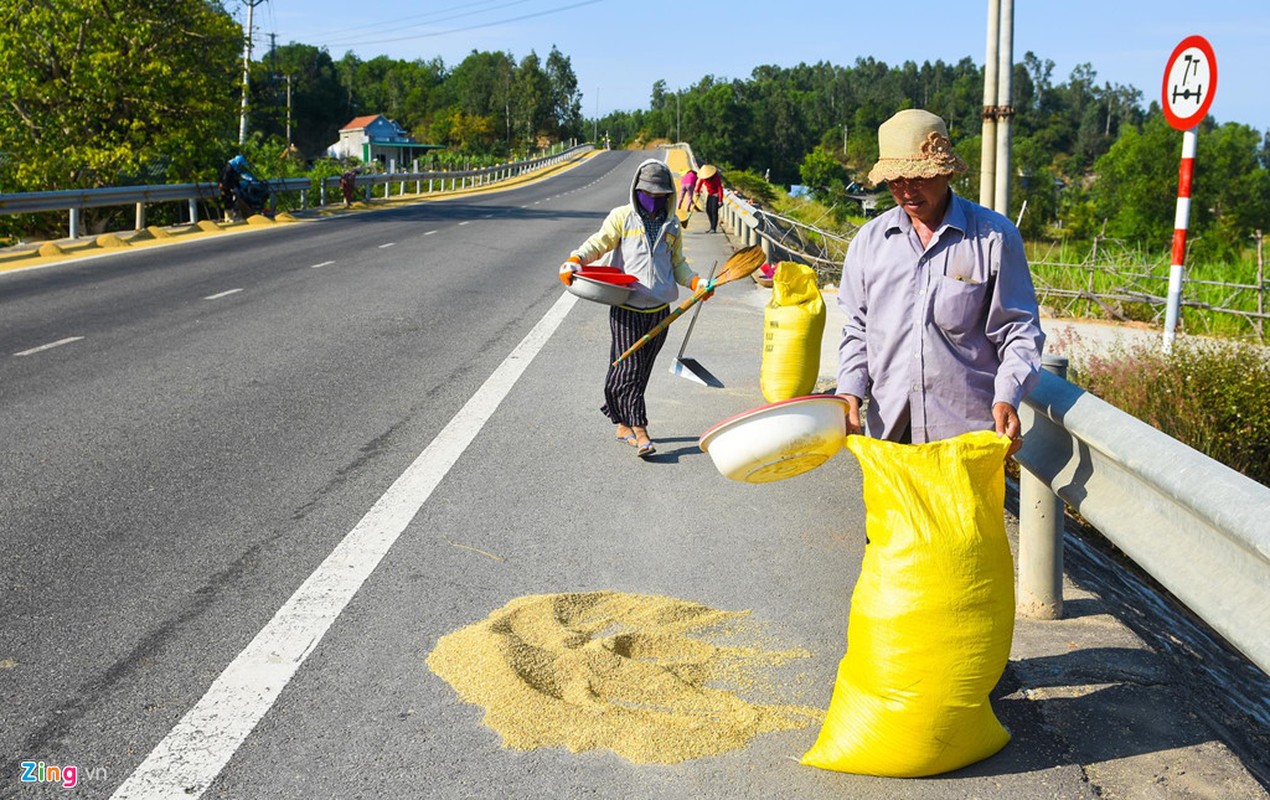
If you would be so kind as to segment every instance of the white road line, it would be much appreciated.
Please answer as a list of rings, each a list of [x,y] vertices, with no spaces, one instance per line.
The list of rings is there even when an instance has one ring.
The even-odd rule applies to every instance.
[[[431,230],[424,233],[425,236],[429,236],[434,234],[438,232],[437,230]]]
[[[112,796],[112,800],[177,798],[184,800],[202,795],[267,711],[323,636],[488,420],[578,299],[564,292],[561,297],[424,450],[307,579]]]
[[[461,226],[470,224],[471,220],[465,220],[458,223]]]
[[[379,245],[379,249],[383,249],[388,248],[394,246],[395,243],[391,242]]]
[[[81,340],[86,337],[76,336],[66,338],[53,342],[13,354],[15,356],[27,356]]]
[[[244,291],[241,287],[234,289],[211,295],[202,299],[207,300],[213,300],[218,299]]]
[[[314,265],[313,264],[311,268],[315,269],[320,268],[331,265],[335,263],[334,261],[325,261]]]

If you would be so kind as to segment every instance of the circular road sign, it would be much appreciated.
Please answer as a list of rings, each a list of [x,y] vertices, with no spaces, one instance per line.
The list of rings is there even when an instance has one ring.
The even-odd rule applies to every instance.
[[[1164,72],[1162,93],[1164,114],[1170,125],[1177,130],[1188,130],[1196,126],[1206,115],[1212,103],[1217,83],[1217,65],[1212,45],[1202,36],[1194,35],[1188,37],[1178,44],[1168,61]]]

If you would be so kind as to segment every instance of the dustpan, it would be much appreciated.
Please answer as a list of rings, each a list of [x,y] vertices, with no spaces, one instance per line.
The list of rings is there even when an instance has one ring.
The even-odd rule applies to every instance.
[[[706,368],[695,359],[685,357],[684,354],[696,320],[704,304],[697,304],[692,315],[678,352],[669,369],[672,374],[697,382],[708,387],[717,388],[724,388],[723,383]],[[713,278],[718,265],[716,260],[706,280]]]

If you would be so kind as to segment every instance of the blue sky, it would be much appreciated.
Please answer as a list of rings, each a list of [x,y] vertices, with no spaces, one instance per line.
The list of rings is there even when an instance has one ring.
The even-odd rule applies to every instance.
[[[583,114],[590,117],[617,109],[647,108],[653,83],[662,78],[670,91],[695,85],[705,74],[724,79],[747,78],[756,66],[827,62],[848,66],[869,55],[890,65],[940,59],[953,63],[967,56],[981,64],[985,58],[987,3],[982,0],[947,0],[939,5],[810,0],[806,2],[640,3],[627,0],[443,0],[421,5],[395,0],[265,0],[255,7],[256,42],[300,42],[324,47],[337,59],[350,50],[367,59],[378,55],[407,59],[440,57],[451,68],[473,50],[510,52],[517,60],[534,50],[544,59],[553,45],[570,58],[583,95]],[[1065,82],[1073,67],[1088,62],[1094,66],[1099,83],[1131,84],[1142,92],[1145,104],[1160,97],[1165,62],[1175,46],[1188,35],[1201,34],[1213,45],[1218,65],[1217,91],[1210,113],[1220,122],[1241,122],[1263,131],[1270,131],[1270,93],[1265,84],[1270,71],[1270,2],[1263,0],[1071,0],[1061,3],[1015,0],[1014,59],[1018,63],[1028,50],[1055,63],[1054,82]],[[245,0],[224,0],[241,22],[246,18]]]

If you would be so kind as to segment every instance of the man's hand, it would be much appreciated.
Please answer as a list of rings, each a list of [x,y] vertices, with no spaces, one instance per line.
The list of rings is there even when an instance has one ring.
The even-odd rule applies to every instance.
[[[860,406],[861,402],[860,398],[852,395],[841,394],[837,396],[847,401],[848,406],[846,417],[847,435],[858,435],[863,433],[863,429],[860,417]]]
[[[1006,454],[1007,458],[1013,456],[1022,447],[1021,424],[1015,408],[1009,404],[1002,401],[994,404],[992,409],[996,434],[1010,438],[1011,444]]]

